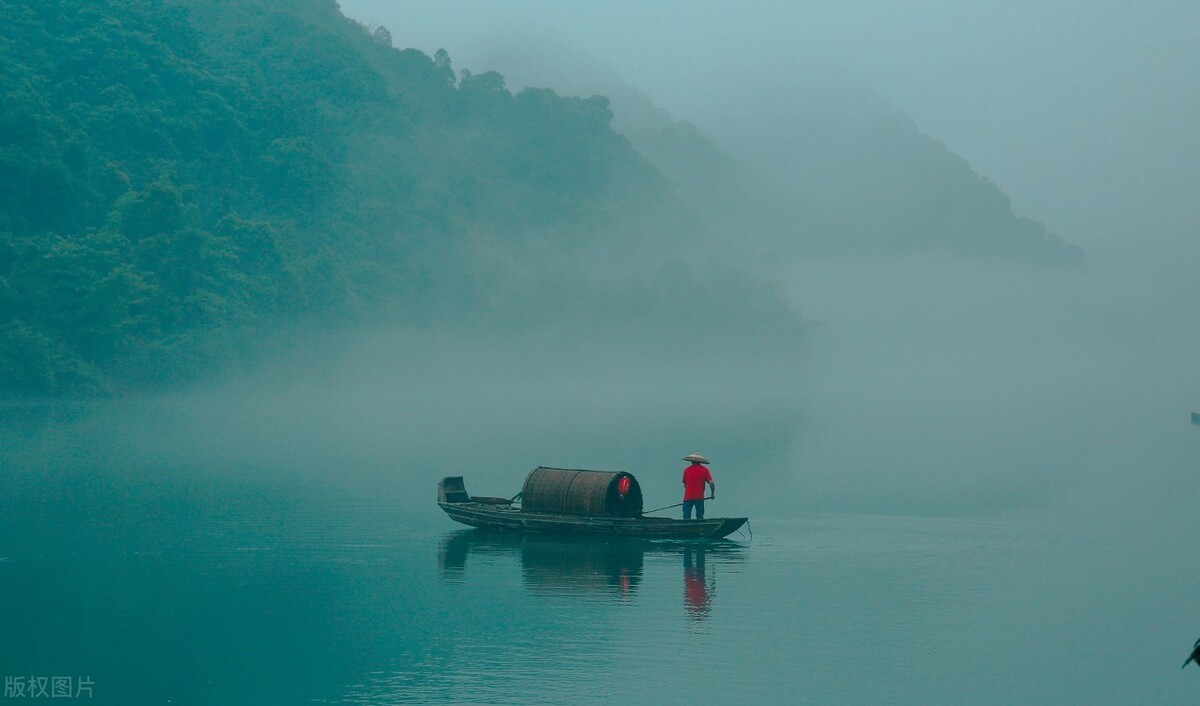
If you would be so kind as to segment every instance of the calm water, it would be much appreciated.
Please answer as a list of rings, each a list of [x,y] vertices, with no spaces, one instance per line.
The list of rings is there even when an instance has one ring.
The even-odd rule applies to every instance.
[[[1194,519],[1170,516],[1194,511],[1196,494],[1151,473],[1108,495],[1063,499],[1059,505],[956,516],[808,514],[796,520],[753,519],[751,536],[716,544],[602,542],[496,536],[458,528],[425,504],[345,493],[330,487],[205,482],[202,474],[136,485],[109,467],[76,467],[23,476],[7,496],[0,579],[3,590],[1,664],[5,675],[89,676],[96,703],[504,703],[537,704],[608,702],[617,697],[643,703],[1187,703],[1200,693],[1200,681],[1177,668],[1200,625]]]
[[[593,389],[472,386],[471,408],[427,397],[447,380],[412,379],[390,385],[326,381],[286,393],[168,397],[96,407],[6,408],[0,431],[4,469],[0,530],[0,672],[8,677],[87,677],[92,704],[491,703],[1178,704],[1200,701],[1200,673],[1178,669],[1199,632],[1200,432],[1187,418],[1200,382],[1185,353],[1197,343],[1192,329],[1130,347],[1090,347],[1043,340],[1025,364],[1009,369],[997,362],[1022,359],[1018,341],[940,339],[937,351],[816,355],[810,366],[822,374],[794,395],[727,394],[698,405],[681,382],[662,404],[607,380]],[[676,500],[678,456],[697,449],[713,458],[720,494],[709,514],[750,514],[752,532],[718,544],[604,542],[494,536],[459,528],[433,502],[437,477],[460,472],[477,495],[514,494],[528,468],[544,462],[628,469],[638,475],[651,507]],[[634,410],[596,400],[636,399]]]

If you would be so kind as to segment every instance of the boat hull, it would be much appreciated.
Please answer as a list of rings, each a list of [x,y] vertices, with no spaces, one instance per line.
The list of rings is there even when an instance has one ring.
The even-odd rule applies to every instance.
[[[582,534],[633,537],[649,539],[717,539],[725,537],[739,529],[747,522],[747,518],[717,518],[698,520],[641,517],[615,518],[567,515],[524,511],[519,509],[475,502],[438,502],[451,519],[470,526],[497,531]]]

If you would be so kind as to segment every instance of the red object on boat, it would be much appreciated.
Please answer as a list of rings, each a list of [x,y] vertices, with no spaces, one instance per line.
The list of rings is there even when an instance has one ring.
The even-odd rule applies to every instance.
[[[618,482],[618,493],[622,498],[628,494],[630,487],[630,480],[628,476],[622,476]]]

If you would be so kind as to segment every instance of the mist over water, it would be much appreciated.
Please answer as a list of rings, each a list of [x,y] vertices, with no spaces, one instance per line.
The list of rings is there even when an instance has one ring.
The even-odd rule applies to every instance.
[[[1176,426],[1193,403],[1198,379],[1189,357],[1196,344],[1197,326],[1186,298],[1187,264],[1096,263],[1085,273],[1067,275],[952,263],[924,262],[838,265],[799,272],[796,285],[812,314],[824,321],[809,374],[826,415],[872,431],[857,441],[840,437],[833,445],[852,468],[866,469],[889,457],[897,464],[910,464],[905,472],[886,471],[866,484],[898,491],[924,480],[943,490],[980,484],[1040,495],[1063,484],[1088,483],[1096,471],[1083,458],[1110,457],[1114,447],[1134,448],[1139,431]]]
[[[969,554],[984,557],[994,575],[974,586],[998,591],[971,608],[989,653],[977,671],[1003,676],[979,702],[1171,702],[1190,699],[1191,682],[1173,676],[1164,636],[1180,631],[1179,645],[1195,630],[1196,608],[1187,588],[1194,584],[1195,483],[1200,440],[1188,420],[1200,383],[1194,361],[1200,330],[1187,294],[1194,260],[1116,259],[1099,250],[1087,271],[1071,276],[926,261],[809,268],[796,277],[809,313],[825,321],[810,369],[818,427],[802,432],[801,472],[828,508],[941,517],[975,517],[1005,526]]]
[[[9,410],[4,429],[10,472],[0,570],[16,598],[4,620],[16,628],[3,662],[36,673],[79,667],[124,701],[191,694],[210,702],[237,680],[258,684],[230,702],[251,703],[271,692],[350,703],[605,701],[609,670],[618,670],[655,702],[687,702],[687,661],[708,660],[722,676],[705,689],[711,700],[922,703],[1181,702],[1195,687],[1177,668],[1196,632],[1195,473],[1200,440],[1188,420],[1200,383],[1190,359],[1200,333],[1185,296],[1187,263],[1099,261],[1077,274],[923,259],[880,262],[812,261],[792,272],[790,290],[815,325],[802,362],[749,369],[720,354],[691,356],[683,367],[649,354],[615,328],[594,339],[374,330],[321,340],[253,375],[203,389],[79,408]],[[695,449],[710,456],[721,493],[709,514],[749,514],[754,535],[698,556],[686,546],[619,546],[481,537],[450,524],[433,503],[434,484],[443,474],[463,475],[474,494],[513,495],[530,467],[543,464],[628,470],[639,476],[650,508],[676,500],[678,456]],[[53,618],[32,602],[36,586],[48,587],[44,606],[74,600],[78,608]],[[130,667],[130,656],[145,660],[154,677]]]

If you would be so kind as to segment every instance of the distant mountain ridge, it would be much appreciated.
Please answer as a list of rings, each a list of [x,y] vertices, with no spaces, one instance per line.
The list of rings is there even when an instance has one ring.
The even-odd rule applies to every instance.
[[[605,94],[612,102],[615,127],[672,180],[691,207],[701,213],[706,223],[732,238],[748,234],[776,257],[821,255],[874,257],[920,253],[941,254],[1071,268],[1083,264],[1083,252],[1033,220],[1015,215],[1007,196],[992,182],[974,172],[966,162],[868,89],[829,66],[811,70],[811,75],[781,75],[772,106],[745,105],[745,115],[716,139],[668,113],[610,69],[566,48],[528,39],[507,42],[487,56],[490,63],[521,85],[548,85],[567,95]]]

